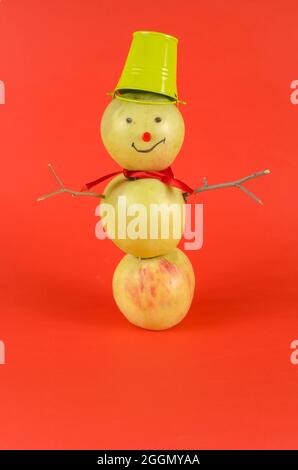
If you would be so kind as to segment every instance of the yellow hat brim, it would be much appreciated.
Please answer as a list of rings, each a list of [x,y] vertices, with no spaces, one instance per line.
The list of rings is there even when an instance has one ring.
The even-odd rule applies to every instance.
[[[167,101],[151,101],[147,100],[139,99],[128,98],[122,95],[117,94],[117,92],[107,92],[106,94],[113,97],[113,99],[115,98],[124,101],[137,103],[142,104],[155,105],[155,104],[159,105],[163,105],[176,104],[174,105],[183,104],[187,104],[186,102],[178,99],[175,99],[171,98]],[[143,90],[138,90],[141,91],[145,91]]]

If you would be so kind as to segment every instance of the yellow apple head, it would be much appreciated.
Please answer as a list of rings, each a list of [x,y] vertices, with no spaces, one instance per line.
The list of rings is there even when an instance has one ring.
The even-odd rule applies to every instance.
[[[162,170],[171,165],[179,152],[184,140],[184,120],[177,106],[172,103],[164,96],[147,92],[128,92],[123,97],[135,100],[142,100],[138,102],[114,98],[105,109],[101,122],[101,135],[105,148],[113,159],[121,166],[129,170]],[[155,102],[161,102],[166,104],[159,104]]]

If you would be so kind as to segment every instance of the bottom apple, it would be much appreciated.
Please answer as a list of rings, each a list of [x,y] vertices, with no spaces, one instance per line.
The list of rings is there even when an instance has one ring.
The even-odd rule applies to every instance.
[[[175,326],[185,317],[191,304],[194,292],[195,280],[192,266],[186,255],[180,249],[176,249],[166,255],[144,259],[135,257],[131,255],[126,255],[117,266],[113,278],[113,294],[117,305],[126,318],[135,325],[149,330],[163,330]]]

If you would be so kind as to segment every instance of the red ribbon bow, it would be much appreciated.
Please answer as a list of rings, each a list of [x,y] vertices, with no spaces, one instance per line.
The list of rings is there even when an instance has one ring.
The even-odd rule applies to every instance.
[[[171,167],[165,168],[167,169],[156,171],[151,171],[129,170],[125,169],[105,175],[96,180],[90,182],[85,185],[82,189],[82,191],[88,190],[105,180],[122,173],[127,178],[138,178],[136,179],[149,178],[158,179],[164,183],[177,188],[184,192],[191,194],[193,193],[193,189],[183,182],[175,178]]]

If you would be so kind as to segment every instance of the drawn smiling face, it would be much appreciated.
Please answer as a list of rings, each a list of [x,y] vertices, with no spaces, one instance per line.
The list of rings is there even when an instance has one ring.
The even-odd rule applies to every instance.
[[[109,104],[105,110],[101,122],[101,135],[105,148],[113,159],[122,167],[131,170],[161,170],[171,165],[181,148],[184,138],[184,122],[181,114],[177,107],[173,104],[153,104],[148,104],[126,101],[115,98]],[[149,98],[154,99],[153,94],[146,94],[147,100]]]

